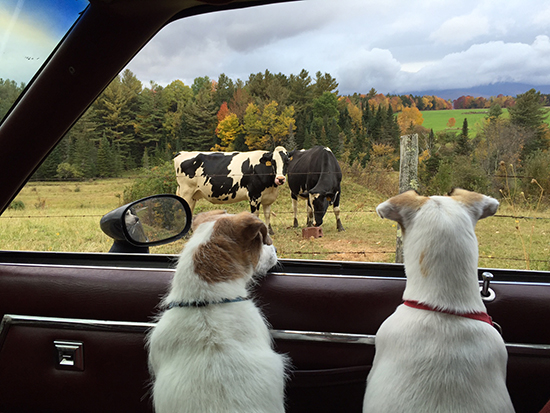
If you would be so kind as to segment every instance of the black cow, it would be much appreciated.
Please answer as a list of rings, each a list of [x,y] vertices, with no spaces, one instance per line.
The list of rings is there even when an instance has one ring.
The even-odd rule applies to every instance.
[[[198,199],[203,198],[214,204],[233,203],[249,199],[252,213],[259,215],[259,207],[263,205],[265,221],[271,234],[273,232],[270,225],[270,211],[271,205],[277,198],[279,185],[284,184],[286,171],[289,162],[286,148],[278,147],[272,152],[262,151],[240,152],[180,152],[174,160],[178,185],[176,193],[187,201],[192,211]]]
[[[339,217],[340,213],[340,202],[342,171],[332,151],[328,147],[317,146],[308,150],[296,150],[289,153],[290,161],[288,168],[288,183],[291,193],[294,216],[294,227],[298,227],[297,212],[298,196],[307,200],[308,214],[307,226],[320,226],[329,205],[333,205],[333,209],[336,219],[338,231],[343,231],[344,228]]]

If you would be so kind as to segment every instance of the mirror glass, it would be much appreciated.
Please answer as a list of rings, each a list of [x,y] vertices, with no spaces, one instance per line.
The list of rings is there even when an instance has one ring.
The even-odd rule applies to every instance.
[[[130,205],[125,214],[125,226],[131,241],[139,243],[152,243],[168,239],[179,235],[185,228],[189,218],[182,202],[176,198],[170,197],[152,197]]]

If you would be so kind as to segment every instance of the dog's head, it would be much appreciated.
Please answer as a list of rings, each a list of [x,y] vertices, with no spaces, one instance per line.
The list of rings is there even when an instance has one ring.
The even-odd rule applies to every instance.
[[[210,284],[234,280],[241,278],[248,282],[255,275],[265,275],[277,262],[276,252],[266,226],[260,219],[251,213],[245,212],[236,215],[228,214],[223,211],[211,211],[199,214],[194,218],[192,226],[194,233],[188,244],[193,249],[192,256],[194,271],[200,278]]]
[[[491,197],[457,188],[452,191],[448,196],[438,196],[426,197],[418,195],[415,191],[407,191],[384,202],[378,206],[376,210],[380,217],[389,219],[399,223],[403,233],[403,242],[406,266],[419,266],[420,271],[425,277],[439,265],[451,268],[458,266],[477,266],[478,252],[477,241],[474,230],[478,220],[495,214],[499,205],[498,201]]]

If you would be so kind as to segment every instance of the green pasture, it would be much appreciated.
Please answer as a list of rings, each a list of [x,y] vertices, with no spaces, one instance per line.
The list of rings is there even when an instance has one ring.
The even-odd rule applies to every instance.
[[[432,129],[436,132],[446,130],[460,132],[465,118],[467,119],[469,130],[470,132],[475,134],[487,115],[488,109],[452,109],[454,110],[421,111],[424,121],[422,126],[428,129]],[[454,127],[447,127],[450,118],[454,118],[456,122]],[[506,118],[509,117],[508,110],[503,108],[502,116]]]
[[[121,196],[125,187],[131,184],[131,178],[100,180],[85,182],[39,182],[29,183],[15,200],[26,205],[22,210],[8,209],[0,218],[0,238],[4,250],[107,252],[112,242],[100,229],[99,222],[102,215],[121,205]],[[282,186],[277,202],[272,207],[271,223],[276,233],[273,237],[280,258],[381,262],[393,262],[395,258],[395,246],[396,226],[394,222],[380,219],[375,212],[375,207],[386,198],[345,177],[342,188],[341,218],[346,232],[337,232],[334,215],[329,209],[322,228],[324,237],[316,239],[302,239],[302,228],[292,228],[293,217],[288,186]],[[476,231],[479,239],[480,267],[548,270],[550,223],[550,214],[545,211],[520,209],[503,202],[498,216],[479,221]],[[178,254],[184,245],[185,239],[171,244],[152,248],[153,253]],[[195,213],[220,208],[204,201],[198,201]],[[224,207],[230,212],[249,210],[248,203],[242,202]],[[306,215],[305,202],[300,204],[299,216],[300,226],[305,226]],[[536,215],[543,219],[529,219]]]

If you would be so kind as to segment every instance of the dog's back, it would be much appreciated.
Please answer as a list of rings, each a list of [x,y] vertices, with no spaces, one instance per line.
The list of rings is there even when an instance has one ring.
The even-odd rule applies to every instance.
[[[491,324],[480,296],[477,275],[478,248],[474,230],[477,220],[495,214],[499,203],[492,198],[458,189],[450,197],[421,197],[411,191],[388,200],[376,208],[380,216],[398,221],[404,233],[404,248],[407,283],[403,297],[405,301],[381,326],[376,335],[376,351],[373,367],[368,377],[363,412],[498,413],[514,412],[505,384],[507,355],[505,345],[499,333]]]
[[[376,355],[368,381],[365,397],[365,412],[436,413],[504,413],[513,411],[505,383],[507,354],[502,339],[496,329],[486,323],[442,313],[418,310],[402,305],[382,324],[376,335]]]
[[[285,357],[273,351],[271,338],[266,322],[252,300],[248,299],[246,286],[254,272],[263,274],[276,263],[276,256],[265,226],[258,218],[248,213],[235,216],[224,214],[219,216],[207,215],[206,223],[195,229],[193,237],[189,240],[179,261],[169,295],[164,299],[165,310],[149,337],[149,364],[154,379],[153,390],[153,401],[157,413],[179,412],[200,413],[279,413],[284,412]]]
[[[156,373],[154,388],[154,403],[157,412],[207,412],[212,413],[243,412],[284,412],[284,363],[282,357],[271,350],[271,339],[263,318],[251,301],[226,304],[208,309],[195,308],[171,310],[161,318],[151,338],[150,361]]]

